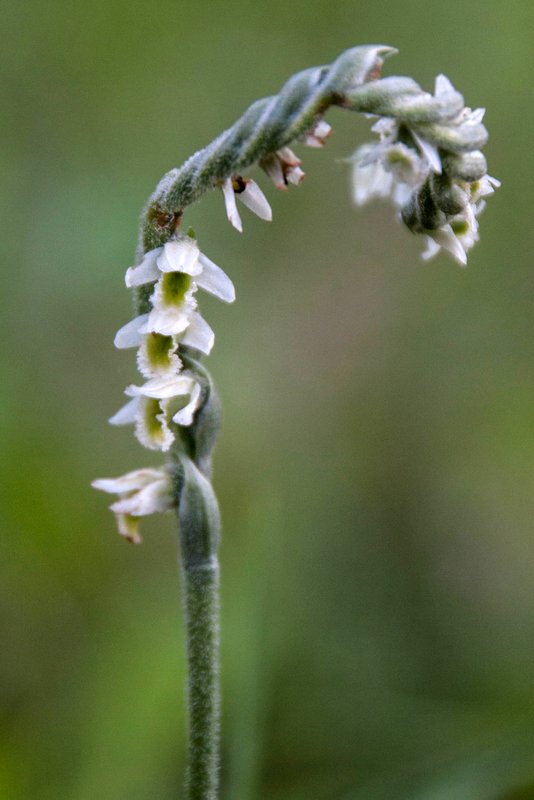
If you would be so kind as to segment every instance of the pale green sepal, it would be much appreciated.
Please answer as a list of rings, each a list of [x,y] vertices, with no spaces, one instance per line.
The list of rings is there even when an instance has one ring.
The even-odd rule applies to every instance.
[[[183,481],[178,509],[178,516],[180,528],[180,535],[185,569],[197,566],[209,566],[216,553],[220,538],[220,515],[217,500],[210,483],[193,462],[185,454],[180,454],[179,460],[183,470]]]

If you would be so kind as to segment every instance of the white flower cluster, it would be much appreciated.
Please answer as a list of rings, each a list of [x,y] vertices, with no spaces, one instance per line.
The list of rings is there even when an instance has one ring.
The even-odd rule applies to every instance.
[[[153,285],[149,311],[131,320],[116,333],[115,344],[118,349],[138,347],[137,365],[145,381],[142,385],[129,385],[124,393],[132,399],[109,420],[114,425],[134,424],[137,438],[147,449],[168,451],[176,438],[176,426],[190,426],[201,401],[202,388],[194,375],[184,368],[179,352],[181,344],[208,355],[214,345],[214,333],[197,309],[196,292],[199,287],[226,302],[233,302],[235,295],[233,284],[226,274],[200,251],[196,241],[188,235],[177,234],[163,245],[146,253],[139,264],[128,269],[125,278],[127,288]],[[170,472],[164,469],[140,469],[117,478],[96,479],[92,487],[117,495],[119,499],[110,506],[116,516],[119,533],[136,544],[141,541],[138,531],[139,518],[155,512],[169,510],[174,504]],[[242,222],[237,208],[236,197],[262,219],[270,221],[273,217],[270,206],[259,186],[253,181],[234,174],[221,185],[228,219],[237,230],[242,232]],[[260,165],[279,189],[286,189],[289,183],[298,185],[304,176],[298,157],[286,146],[259,161]],[[318,119],[302,137],[303,143],[310,147],[322,147],[332,130],[324,120]]]
[[[190,426],[199,404],[202,388],[194,376],[184,369],[178,351],[179,345],[185,345],[208,355],[214,344],[214,332],[197,311],[196,291],[199,287],[226,302],[235,300],[234,286],[226,274],[200,251],[195,240],[180,233],[164,245],[146,253],[140,264],[127,270],[125,280],[128,288],[155,284],[150,300],[151,310],[133,319],[117,332],[114,343],[118,349],[138,347],[137,364],[146,382],[140,386],[130,385],[124,392],[132,399],[109,420],[114,425],[134,424],[137,439],[148,449],[168,451],[176,437],[172,426]],[[105,491],[118,493],[121,499],[110,507],[116,514],[120,533],[133,541],[139,541],[137,534],[129,533],[132,523],[131,518],[170,508],[162,498],[170,498],[170,477],[166,471],[145,469],[114,479],[99,479],[92,486]]]
[[[224,272],[200,251],[195,240],[186,235],[178,235],[163,246],[148,252],[139,265],[128,269],[126,273],[126,285],[130,288],[156,282],[150,300],[152,311],[134,318],[117,332],[114,343],[118,349],[138,347],[138,368],[147,381],[141,386],[131,385],[124,391],[132,399],[109,420],[113,425],[135,423],[137,439],[148,449],[168,451],[175,437],[169,423],[185,426],[191,425],[200,396],[200,385],[185,369],[177,353],[179,344],[186,345],[209,355],[214,342],[214,332],[197,311],[196,290],[202,288],[225,302],[233,302],[235,295],[233,284]]]
[[[382,116],[371,129],[380,136],[378,143],[362,145],[350,159],[353,164],[352,177],[353,198],[356,205],[361,205],[375,198],[389,198],[399,211],[406,206],[412,196],[433,176],[442,175],[442,163],[438,148],[406,123]],[[431,258],[442,248],[450,252],[460,264],[465,265],[467,261],[467,252],[478,240],[478,217],[485,205],[483,198],[500,185],[499,181],[485,174],[481,179],[474,182],[455,180],[457,189],[456,198],[462,198],[461,211],[450,216],[435,229],[424,230],[428,238],[426,251],[421,255],[425,259]],[[447,122],[452,126],[478,125],[483,119],[484,109],[471,110],[465,107],[454,119]],[[436,78],[434,98],[443,103],[456,91],[448,79],[442,75]]]

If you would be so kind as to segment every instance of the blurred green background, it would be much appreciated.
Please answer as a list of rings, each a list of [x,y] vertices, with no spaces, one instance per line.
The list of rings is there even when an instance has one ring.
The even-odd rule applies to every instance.
[[[188,212],[203,250],[234,278],[239,300],[230,308],[202,296],[200,305],[218,336],[209,364],[225,404],[224,427],[216,457],[216,485],[224,517],[223,566],[224,800],[524,800],[534,797],[534,438],[533,289],[532,88],[534,5],[529,0],[413,1],[179,2],[139,3],[123,0],[1,2],[3,127],[0,150],[3,282],[1,418],[2,610],[0,796],[5,799],[138,800],[180,798],[184,755],[184,646],[172,516],[149,519],[141,548],[130,547],[116,535],[105,497],[89,489],[90,480],[162,462],[138,446],[129,429],[112,429],[105,420],[122,404],[122,388],[136,377],[133,353],[113,350],[113,335],[132,313],[122,274],[133,259],[139,212],[160,176],[226,128],[255,98],[274,93],[291,73],[330,60],[352,44],[385,43],[400,48],[383,73],[410,75],[431,91],[435,74],[445,72],[472,106],[487,106],[489,172],[504,181],[481,220],[481,240],[463,271],[444,255],[427,264],[419,260],[423,243],[394,222],[391,207],[351,208],[345,156],[368,137],[369,121],[334,109],[328,116],[336,131],[324,151],[302,150],[307,181],[284,196],[259,178],[273,205],[274,221],[268,226],[243,210],[245,233],[241,237],[228,225],[218,192]]]

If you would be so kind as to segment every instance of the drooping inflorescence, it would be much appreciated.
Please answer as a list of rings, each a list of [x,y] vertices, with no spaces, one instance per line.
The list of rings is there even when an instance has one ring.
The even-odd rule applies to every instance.
[[[222,191],[228,219],[237,230],[243,231],[236,198],[265,221],[273,218],[270,206],[259,186],[243,173],[257,164],[280,190],[301,183],[304,176],[300,159],[289,146],[295,141],[311,147],[322,147],[332,130],[323,117],[331,105],[373,116],[379,141],[361,146],[351,158],[353,200],[359,205],[375,197],[389,198],[410,231],[427,236],[426,259],[443,248],[465,265],[467,252],[478,239],[478,217],[484,206],[484,198],[500,184],[488,175],[482,149],[487,139],[482,110],[465,108],[463,98],[443,75],[437,78],[434,95],[424,91],[411,78],[379,78],[384,59],[396,51],[386,46],[367,46],[350,49],[328,66],[309,68],[289,79],[278,95],[256,101],[231,128],[163,177],[144,210],[136,265],[126,272],[126,285],[135,291],[137,316],[118,331],[114,344],[119,348],[138,347],[137,363],[145,382],[125,389],[131,399],[110,421],[116,425],[134,423],[138,440],[147,448],[170,453],[170,463],[162,470],[141,470],[116,479],[99,479],[93,486],[120,496],[111,508],[116,512],[120,532],[132,541],[139,541],[137,518],[156,511],[177,508],[182,527],[189,525],[181,513],[181,503],[194,482],[204,505],[216,502],[206,486],[210,476],[211,456],[219,424],[218,402],[209,376],[199,361],[212,350],[215,335],[197,309],[196,292],[199,287],[230,303],[234,298],[233,284],[223,271],[200,252],[193,232],[182,233],[184,210],[210,188]],[[206,553],[215,544],[206,541]]]
[[[434,95],[423,95],[408,113],[409,102],[402,103],[402,94],[408,98],[415,93],[411,82],[405,82],[405,88],[390,105],[383,103],[380,110],[388,111],[391,116],[381,116],[371,129],[380,136],[378,142],[361,146],[352,157],[353,166],[352,179],[354,201],[358,206],[376,197],[389,198],[400,213],[401,218],[410,230],[427,235],[427,248],[422,257],[428,259],[444,248],[462,265],[467,264],[467,252],[478,240],[478,217],[486,205],[484,198],[500,185],[499,181],[487,175],[486,161],[479,148],[486,142],[487,133],[482,123],[484,109],[472,110],[463,106],[463,99],[444,75],[436,78]],[[431,119],[439,113],[439,124]]]

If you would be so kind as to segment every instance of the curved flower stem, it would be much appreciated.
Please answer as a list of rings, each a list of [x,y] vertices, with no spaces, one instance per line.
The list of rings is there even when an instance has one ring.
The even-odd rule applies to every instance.
[[[464,108],[463,98],[443,75],[438,77],[434,96],[424,91],[410,77],[379,78],[383,61],[396,50],[379,44],[348,49],[329,65],[310,68],[291,77],[276,95],[255,101],[233,125],[178,167],[165,174],[149,199],[142,216],[138,249],[138,267],[147,282],[136,286],[137,315],[153,315],[170,274],[197,284],[211,273],[211,292],[229,303],[233,299],[233,286],[221,270],[204,256],[203,267],[179,260],[173,247],[183,248],[186,235],[179,232],[185,209],[210,189],[229,189],[232,201],[237,190],[231,181],[245,182],[241,172],[256,163],[283,189],[289,181],[289,169],[295,156],[287,146],[296,139],[309,144],[330,106],[386,118],[386,128],[380,128],[380,142],[371,148],[372,160],[359,166],[374,178],[364,187],[363,197],[389,194],[396,168],[400,185],[415,176],[408,199],[395,201],[409,230],[430,235],[435,245],[447,248],[464,264],[466,252],[451,225],[462,223],[466,250],[478,239],[476,217],[484,205],[481,198],[493,190],[481,149],[488,135],[481,122],[483,111]],[[199,361],[202,353],[183,337],[173,353],[199,391],[194,417],[186,422],[172,416],[170,463],[174,484],[172,503],[178,511],[188,643],[189,755],[187,800],[217,800],[220,700],[219,677],[219,615],[217,549],[220,533],[219,509],[211,484],[211,457],[220,424],[219,403],[209,375]],[[150,423],[166,424],[168,385],[160,396],[152,386],[142,397],[156,398],[157,414],[150,405]],[[184,298],[177,290],[164,301],[188,317]],[[169,339],[169,331],[153,327],[147,332],[141,328],[137,332]],[[161,265],[158,247],[176,254]],[[232,291],[220,289],[221,273]],[[380,171],[377,193],[376,168]],[[184,327],[172,333],[183,334]]]
[[[187,565],[183,567],[185,612],[186,616],[189,678],[188,685],[189,728],[189,759],[187,779],[187,800],[216,800],[218,785],[219,739],[220,717],[219,652],[219,566],[215,556],[209,562]]]

